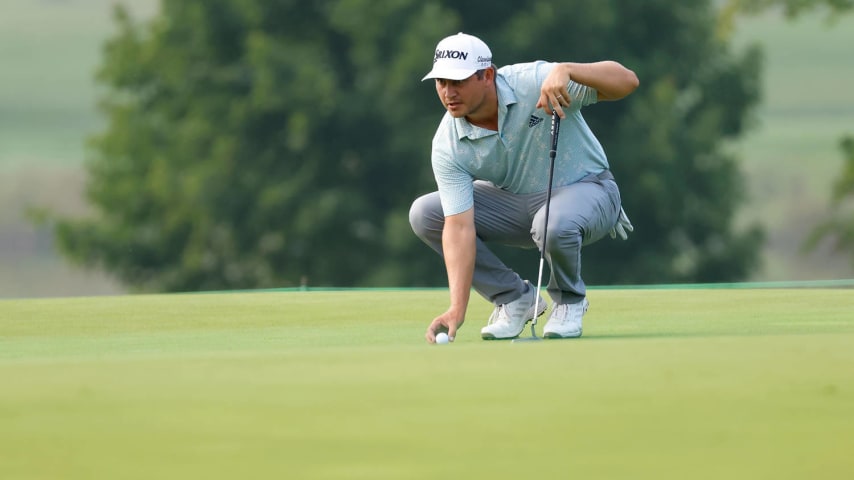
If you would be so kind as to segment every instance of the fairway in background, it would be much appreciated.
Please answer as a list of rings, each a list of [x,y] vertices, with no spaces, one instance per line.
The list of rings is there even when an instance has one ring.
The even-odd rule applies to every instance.
[[[763,269],[754,275],[754,280],[797,280],[853,277],[850,256],[831,252],[826,243],[816,254],[802,254],[801,248],[810,231],[824,218],[828,209],[833,181],[842,173],[843,159],[839,144],[843,135],[854,135],[854,95],[848,93],[854,83],[854,56],[850,53],[854,40],[854,11],[828,22],[826,13],[803,15],[789,22],[777,13],[742,19],[736,24],[735,45],[741,47],[754,42],[762,45],[765,56],[762,87],[763,97],[758,108],[758,125],[734,145],[743,165],[750,197],[740,216],[743,221],[758,221],[767,229],[767,244],[763,251]]]
[[[849,289],[756,289],[592,290],[583,338],[524,344],[480,341],[479,332],[492,306],[473,297],[466,322],[453,345],[427,345],[422,337],[429,321],[446,307],[448,291],[440,290],[271,292],[13,300],[0,301],[0,478],[128,478],[298,478],[302,479],[567,478],[743,479],[848,478],[854,466],[854,315],[854,296]]]
[[[88,212],[83,197],[85,182],[84,162],[86,137],[102,128],[104,122],[97,115],[96,67],[101,63],[101,45],[114,31],[111,18],[113,0],[3,0],[0,9],[0,120],[0,298],[109,294],[120,293],[125,290],[113,279],[99,272],[87,272],[65,263],[55,250],[51,232],[45,227],[37,228],[26,217],[27,208],[46,207],[64,215],[80,215]],[[121,1],[139,18],[149,18],[156,10],[158,0]]]
[[[35,166],[78,167],[82,165],[84,153],[84,138],[101,125],[96,113],[96,96],[95,71],[101,60],[101,43],[115,31],[112,24],[112,0],[3,0],[0,18],[0,102],[0,172]],[[127,5],[130,11],[141,18],[150,17],[156,10],[157,0],[134,0],[119,2]]]

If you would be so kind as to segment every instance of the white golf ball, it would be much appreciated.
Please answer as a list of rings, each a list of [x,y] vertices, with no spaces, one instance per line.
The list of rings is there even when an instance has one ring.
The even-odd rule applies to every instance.
[[[449,342],[449,338],[447,334],[443,332],[437,333],[435,339],[437,344],[446,344]]]

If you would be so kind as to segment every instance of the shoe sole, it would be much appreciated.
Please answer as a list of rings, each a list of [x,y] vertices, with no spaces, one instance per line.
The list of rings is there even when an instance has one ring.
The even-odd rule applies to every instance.
[[[561,335],[555,332],[544,332],[543,338],[552,339],[569,339],[578,338],[582,336],[582,331],[580,331],[576,334],[570,335]]]
[[[529,319],[524,323],[522,328],[515,336],[509,337],[497,337],[490,333],[482,333],[482,340],[512,340],[518,338],[525,329],[525,327],[532,321]],[[544,315],[548,309],[548,305],[546,305],[544,309],[537,315],[537,319],[538,318]]]

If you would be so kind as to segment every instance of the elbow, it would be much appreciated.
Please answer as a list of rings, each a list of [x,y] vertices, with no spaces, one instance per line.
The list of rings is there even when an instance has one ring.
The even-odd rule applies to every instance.
[[[614,85],[611,95],[605,96],[604,100],[619,100],[629,95],[637,89],[639,85],[639,80],[635,72],[627,68],[623,67],[621,73],[617,76],[617,80]]]
[[[626,77],[627,91],[626,95],[630,94],[639,87],[639,80],[635,72],[629,69],[626,69]]]
[[[639,84],[639,80],[635,72],[630,69],[623,67],[622,78],[620,82],[621,88],[620,94],[620,98],[627,96],[633,92],[638,88]]]

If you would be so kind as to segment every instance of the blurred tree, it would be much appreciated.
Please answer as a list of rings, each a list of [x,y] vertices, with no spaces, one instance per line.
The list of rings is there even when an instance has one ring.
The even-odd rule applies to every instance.
[[[429,189],[430,174],[424,146],[430,139],[416,134],[435,122],[419,114],[417,106],[427,104],[430,93],[416,82],[430,48],[424,47],[442,34],[445,13],[440,6],[412,1],[382,2],[363,1],[309,2],[246,0],[165,0],[158,17],[149,26],[135,24],[120,6],[116,11],[119,34],[108,43],[99,79],[111,89],[103,104],[110,127],[93,141],[88,198],[99,210],[98,217],[58,223],[58,241],[70,257],[88,264],[101,264],[129,284],[144,290],[187,290],[297,285],[304,281],[340,285],[401,283],[433,267],[425,262],[406,265],[398,255],[421,248],[408,230],[408,204],[415,191]]]
[[[739,233],[733,227],[733,217],[745,194],[736,160],[724,152],[724,143],[741,134],[758,99],[760,59],[757,50],[749,50],[741,57],[734,56],[715,35],[716,9],[708,2],[677,4],[666,1],[631,2],[627,0],[604,3],[574,2],[570,5],[541,1],[503,17],[506,23],[476,14],[487,9],[486,2],[466,2],[463,13],[468,29],[488,40],[498,64],[535,59],[591,61],[609,58],[618,60],[637,72],[642,86],[626,100],[587,107],[583,114],[603,144],[621,188],[625,209],[637,228],[628,242],[604,240],[585,248],[585,280],[592,284],[730,281],[744,279],[758,264],[762,234],[758,226]],[[530,278],[536,274],[530,254],[502,250],[511,265]]]
[[[585,277],[592,284],[688,281],[729,281],[742,279],[757,265],[761,234],[757,227],[736,232],[732,221],[744,193],[736,160],[725,152],[725,143],[743,132],[758,97],[759,55],[754,49],[736,57],[715,33],[717,11],[709,0],[676,5],[669,0],[555,1],[328,0],[312,2],[285,0],[163,0],[159,16],[148,25],[136,24],[120,6],[116,11],[118,34],[108,42],[98,79],[108,88],[102,104],[109,127],[93,140],[88,198],[98,212],[91,218],[57,220],[57,241],[69,258],[88,265],[99,264],[141,290],[164,291],[311,285],[361,286],[445,284],[442,261],[414,237],[408,226],[408,207],[416,195],[435,189],[429,162],[430,139],[443,112],[431,85],[420,83],[438,39],[461,30],[480,36],[491,45],[497,65],[537,59],[587,61],[614,58],[638,72],[642,87],[627,100],[588,107],[585,115],[606,148],[636,231],[627,242],[604,240],[587,249]],[[527,276],[534,275],[536,253],[514,251],[507,260]]]
[[[840,147],[843,153],[845,162],[841,174],[834,184],[831,199],[831,207],[828,218],[819,224],[813,231],[805,243],[805,250],[815,249],[822,240],[829,239],[837,252],[849,252],[852,267],[854,267],[854,136],[846,136],[840,142]]]
[[[842,173],[834,185],[831,200],[831,210],[828,218],[816,226],[804,243],[804,250],[815,250],[824,239],[829,239],[833,242],[835,250],[851,252],[852,266],[854,266],[854,211],[850,202],[854,196],[854,137],[849,135],[842,138],[840,144],[845,160]],[[808,11],[823,9],[827,12],[829,21],[835,20],[839,14],[850,13],[854,8],[854,0],[728,0],[722,10],[721,21],[725,31],[730,30],[734,18],[742,14],[758,14],[772,8],[782,8],[786,15],[793,18]]]

